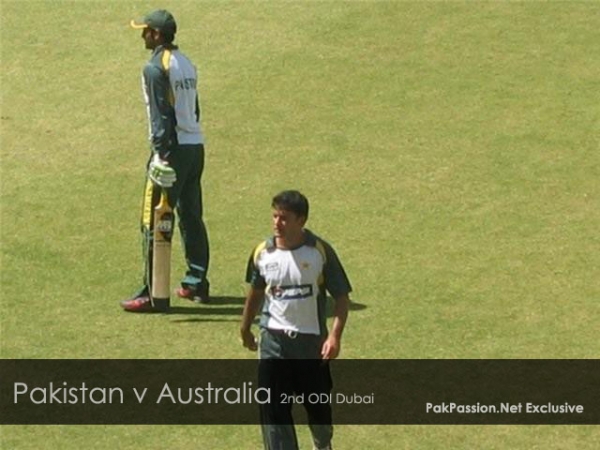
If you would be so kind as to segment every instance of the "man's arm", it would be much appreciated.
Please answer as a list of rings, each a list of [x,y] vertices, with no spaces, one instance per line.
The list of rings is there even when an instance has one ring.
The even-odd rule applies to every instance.
[[[323,359],[335,359],[339,354],[341,347],[341,340],[343,331],[347,320],[350,300],[348,294],[343,294],[335,298],[335,305],[333,315],[334,317],[331,330],[329,333],[327,338],[322,347],[321,355]]]
[[[159,154],[161,158],[166,160],[169,152],[175,143],[174,138],[175,131],[174,126],[175,121],[173,107],[170,102],[170,87],[168,79],[162,71],[157,67],[148,63],[144,69],[143,73],[145,90],[150,126],[150,133],[151,145],[154,152]]]
[[[258,288],[250,285],[246,299],[243,312],[242,321],[240,328],[240,332],[243,346],[252,351],[256,351],[258,347],[257,345],[257,341],[254,335],[251,331],[251,326],[254,319],[257,314],[263,300],[264,299],[265,289]]]
[[[349,299],[349,293],[353,290],[343,267],[334,249],[327,243],[323,241],[326,253],[326,262],[324,267],[325,285],[326,289],[335,298],[334,318],[331,330],[327,338],[322,347],[322,355],[323,359],[335,359],[339,354],[341,346],[341,338],[347,320],[350,300]]]

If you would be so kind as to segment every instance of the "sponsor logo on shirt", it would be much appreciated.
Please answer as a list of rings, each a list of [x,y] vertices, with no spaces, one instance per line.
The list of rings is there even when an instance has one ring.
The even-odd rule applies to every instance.
[[[269,272],[273,271],[277,271],[279,268],[279,264],[276,262],[272,263],[270,263],[265,266],[265,270]]]
[[[271,286],[268,293],[272,296],[271,297],[277,300],[296,300],[313,297],[313,286],[310,284],[305,284],[303,285],[275,286]]]

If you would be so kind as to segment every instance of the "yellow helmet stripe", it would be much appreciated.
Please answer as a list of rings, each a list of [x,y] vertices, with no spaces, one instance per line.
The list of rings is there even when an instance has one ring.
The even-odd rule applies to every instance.
[[[143,29],[147,27],[147,24],[143,23],[139,24],[134,21],[136,20],[131,20],[130,22],[130,26],[135,29]]]

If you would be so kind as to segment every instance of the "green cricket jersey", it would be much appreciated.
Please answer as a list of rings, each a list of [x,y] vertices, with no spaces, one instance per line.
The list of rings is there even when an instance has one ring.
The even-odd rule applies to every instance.
[[[299,247],[291,250],[276,248],[274,237],[260,244],[255,249],[248,263],[246,281],[256,288],[265,289],[265,296],[260,323],[261,327],[276,330],[286,330],[315,335],[326,335],[326,292],[328,291],[334,298],[351,292],[351,285],[341,264],[333,248],[326,242],[308,230],[305,230],[305,243]]]
[[[142,79],[142,84],[149,122],[149,137],[152,150],[164,157],[177,145],[195,145],[204,143],[200,122],[200,114],[197,70],[190,60],[173,45],[164,45],[156,48],[143,70]]]

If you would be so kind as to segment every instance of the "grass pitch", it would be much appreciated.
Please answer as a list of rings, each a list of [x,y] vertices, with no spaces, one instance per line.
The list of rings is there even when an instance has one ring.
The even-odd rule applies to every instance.
[[[178,44],[199,66],[208,157],[204,182],[206,218],[212,244],[211,281],[216,303],[197,308],[176,299],[174,315],[139,316],[121,313],[117,302],[137,289],[141,270],[138,225],[146,157],[146,120],[140,92],[140,69],[148,56],[138,32],[128,28],[128,21],[157,6],[146,2],[2,1],[1,7],[1,292],[2,358],[252,358],[238,343],[245,262],[252,247],[269,233],[269,198],[281,188],[299,188],[311,199],[310,228],[334,243],[353,281],[356,306],[349,320],[342,357],[349,358],[597,358],[600,352],[597,329],[600,267],[598,161],[600,51],[596,43],[600,14],[595,2],[163,2],[179,21]],[[402,449],[467,448],[598,448],[598,432],[590,427],[337,427],[336,448]],[[6,448],[260,448],[259,427],[54,427],[4,427],[1,440]],[[174,248],[174,285],[184,268],[179,247]],[[307,447],[308,429],[298,433]]]

